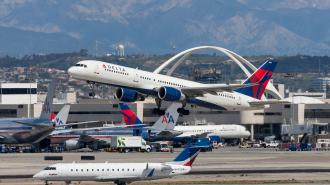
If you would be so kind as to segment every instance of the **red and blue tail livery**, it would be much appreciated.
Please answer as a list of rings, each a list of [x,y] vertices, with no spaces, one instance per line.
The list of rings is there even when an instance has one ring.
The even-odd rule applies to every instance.
[[[246,80],[245,80],[243,84],[252,84],[251,86],[243,87],[236,90],[235,91],[242,94],[255,98],[260,100],[271,77],[276,66],[277,62],[276,62],[272,60],[268,60],[263,64]]]
[[[129,107],[126,103],[119,103],[119,106],[121,110],[122,116],[123,114],[123,119],[126,124],[126,126],[139,127],[145,125],[142,122],[136,115]]]
[[[198,155],[200,151],[201,148],[200,147],[196,147],[190,146],[191,147],[186,147],[175,159],[173,162],[175,164],[186,166],[190,166],[191,167],[194,161]]]

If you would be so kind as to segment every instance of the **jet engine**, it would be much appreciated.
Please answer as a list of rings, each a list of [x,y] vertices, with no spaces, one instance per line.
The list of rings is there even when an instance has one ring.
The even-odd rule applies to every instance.
[[[161,100],[170,101],[183,101],[185,99],[185,95],[179,90],[175,88],[171,87],[163,86],[164,87],[160,87],[158,91],[158,96]]]
[[[143,101],[144,99],[144,97],[137,92],[137,91],[129,89],[123,88],[119,88],[117,89],[115,94],[117,99],[119,99],[119,100],[124,102],[128,102]]]

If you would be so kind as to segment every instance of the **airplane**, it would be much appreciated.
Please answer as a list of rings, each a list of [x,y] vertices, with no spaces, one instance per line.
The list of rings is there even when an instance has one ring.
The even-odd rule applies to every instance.
[[[52,105],[54,93],[54,82],[49,85],[48,93],[45,101],[43,105],[42,112],[39,118],[4,118],[0,119],[0,144],[29,144],[38,143],[49,135],[54,129],[54,128],[60,124],[65,124],[69,113],[70,106],[68,105],[64,106],[54,119],[54,123],[51,119]]]
[[[60,163],[48,166],[33,176],[34,179],[45,181],[45,185],[48,185],[48,181],[64,181],[68,185],[73,181],[90,181],[113,182],[118,185],[125,185],[134,181],[149,180],[168,178],[179,175],[183,175],[189,173],[192,169],[193,163],[200,151],[200,148],[196,147],[186,147],[172,162],[156,163],[151,163],[147,162],[139,163],[107,163],[109,162],[101,163]]]
[[[161,109],[161,101],[181,102],[183,107],[179,109],[179,113],[185,115],[189,115],[189,110],[184,109],[187,103],[194,104],[204,107],[214,109],[235,111],[257,109],[263,108],[270,104],[279,103],[280,100],[272,101],[262,100],[264,91],[272,75],[277,63],[272,60],[268,60],[264,63],[248,78],[241,84],[205,84],[156,73],[146,71],[118,65],[103,62],[94,60],[83,60],[68,69],[68,73],[75,79],[85,80],[93,87],[96,83],[109,85],[118,87],[115,93],[116,98],[123,102],[128,102],[143,101],[147,95],[154,97],[157,105],[155,112],[162,114],[164,113]],[[94,90],[90,95],[95,95]]]
[[[250,132],[243,126],[242,125],[230,124],[224,124],[222,125],[200,125],[180,126],[175,126],[174,130],[183,133],[180,135],[176,136],[176,138],[198,137],[205,136],[203,137],[215,136],[219,136],[220,138],[227,139],[236,139],[247,138],[250,136]]]
[[[166,130],[170,131],[173,130],[178,132],[176,133],[183,133],[174,137],[176,138],[174,139],[193,137],[200,137],[219,136],[220,138],[227,139],[236,139],[247,138],[250,136],[250,132],[246,130],[245,126],[234,124],[212,125],[198,125],[200,126],[195,125],[183,126],[171,125],[167,125],[165,123],[164,127],[166,125]],[[144,125],[131,109],[129,108],[127,104],[123,103],[119,103],[120,107],[124,116],[123,117],[124,122],[128,125],[135,125],[135,128],[139,126],[143,127]],[[168,138],[166,139],[172,140],[175,138]],[[165,118],[167,117],[162,117]]]
[[[144,139],[148,141],[164,141],[169,140],[174,137],[183,133],[174,130],[174,127],[178,119],[179,115],[177,110],[182,105],[179,103],[173,103],[166,109],[165,114],[160,117],[154,124],[153,126],[149,127],[145,126],[142,122],[128,106],[129,105],[121,103],[120,106],[124,119],[128,123],[123,127],[102,127],[86,128],[78,129],[60,130],[55,132],[54,134],[50,135],[51,140],[59,142],[64,142],[67,149],[77,149],[84,145],[88,143],[94,143],[98,142],[102,146],[109,144],[112,136],[125,135],[140,136]]]

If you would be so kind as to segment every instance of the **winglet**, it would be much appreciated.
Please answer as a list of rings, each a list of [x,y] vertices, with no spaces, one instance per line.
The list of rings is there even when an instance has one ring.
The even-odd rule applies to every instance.
[[[243,84],[255,84],[248,87],[243,87],[235,90],[236,92],[255,98],[260,100],[271,77],[276,66],[277,62],[276,62],[272,60],[268,60],[258,68],[249,78],[245,80]]]

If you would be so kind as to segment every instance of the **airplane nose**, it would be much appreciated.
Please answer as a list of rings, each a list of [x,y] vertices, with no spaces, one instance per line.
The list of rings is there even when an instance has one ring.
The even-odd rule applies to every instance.
[[[70,67],[68,70],[69,75],[72,75],[73,74],[75,70],[74,67]]]
[[[39,172],[32,177],[35,179],[40,179],[42,176],[41,172]]]

